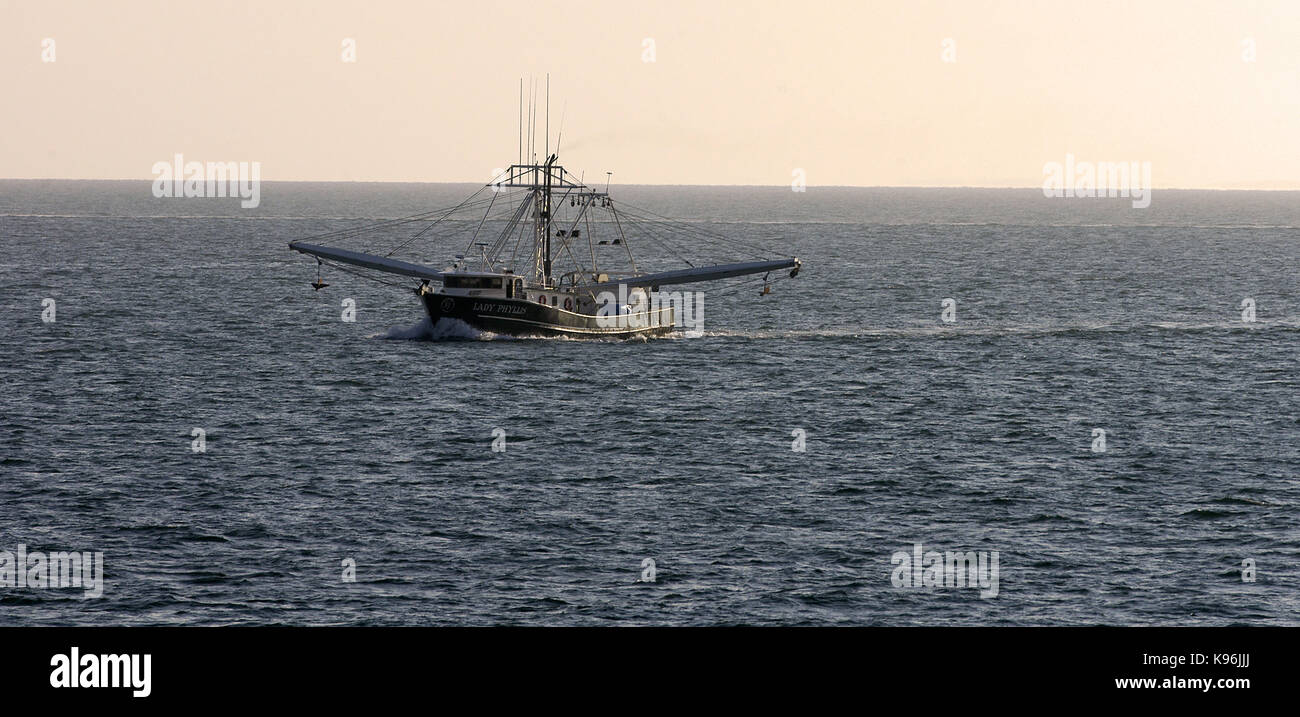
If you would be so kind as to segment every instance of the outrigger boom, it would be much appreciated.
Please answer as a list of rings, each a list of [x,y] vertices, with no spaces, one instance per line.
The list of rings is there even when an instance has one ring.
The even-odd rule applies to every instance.
[[[289,248],[296,251],[321,258],[380,271],[423,279],[442,281],[443,272],[423,265],[397,260],[386,257],[347,250],[298,242],[290,242]]]
[[[785,260],[724,264],[634,276],[620,279],[582,285],[586,290],[597,291],[616,288],[620,285],[631,287],[649,287],[707,281],[768,272],[790,268],[794,270],[791,275],[796,274],[801,266],[799,258]],[[289,247],[296,251],[321,258],[385,272],[441,282],[445,273],[430,267],[380,256],[336,248],[291,241]]]
[[[656,287],[662,285],[681,284],[704,281],[710,281],[746,275],[772,272],[788,268],[793,269],[791,276],[796,275],[801,265],[800,259],[795,258],[773,261],[723,264],[635,276],[587,285],[586,288],[593,290],[603,290],[617,287],[621,285],[632,287]]]

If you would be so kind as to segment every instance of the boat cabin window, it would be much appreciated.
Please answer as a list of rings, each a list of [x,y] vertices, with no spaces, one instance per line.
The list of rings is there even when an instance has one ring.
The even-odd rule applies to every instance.
[[[502,289],[502,279],[498,277],[449,276],[444,276],[444,288],[479,289]]]

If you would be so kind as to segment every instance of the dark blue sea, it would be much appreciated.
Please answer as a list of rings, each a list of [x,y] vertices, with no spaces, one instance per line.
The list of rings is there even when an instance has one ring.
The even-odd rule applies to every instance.
[[[103,552],[103,596],[70,589],[0,586],[0,625],[1300,625],[1300,192],[1157,191],[1144,211],[1124,199],[1045,198],[1038,189],[900,189],[612,186],[612,196],[744,244],[803,259],[802,273],[770,284],[698,285],[706,294],[703,337],[618,341],[522,339],[437,331],[409,290],[325,269],[326,290],[314,291],[315,261],[287,249],[291,240],[455,204],[471,185],[264,183],[256,210],[231,199],[153,198],[148,182],[0,180],[0,550]],[[923,550],[998,553],[997,596],[967,587],[895,585],[895,554]],[[726,253],[681,237],[674,251],[634,239],[638,263],[653,271],[680,268],[677,254],[713,260]],[[400,256],[442,267],[465,247],[431,232]],[[356,302],[355,323],[340,320],[345,298]]]

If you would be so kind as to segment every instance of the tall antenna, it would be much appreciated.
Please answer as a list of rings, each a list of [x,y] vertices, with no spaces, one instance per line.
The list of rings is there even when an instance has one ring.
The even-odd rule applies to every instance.
[[[550,155],[549,148],[549,73],[546,74],[546,108],[545,131],[545,140],[546,156],[549,160]]]
[[[528,158],[530,164],[535,163],[535,125],[536,103],[536,81],[533,77],[531,84],[532,85],[530,99],[530,116],[529,123],[530,127],[529,138],[529,149]]]
[[[562,112],[557,139],[557,144],[556,155],[560,152],[564,119],[567,112],[567,98],[562,108]]]
[[[519,91],[519,132],[518,139],[519,143],[518,156],[518,163],[522,165],[523,149],[523,133],[522,129],[523,121],[522,93],[523,89],[523,80],[521,76],[520,80]]]

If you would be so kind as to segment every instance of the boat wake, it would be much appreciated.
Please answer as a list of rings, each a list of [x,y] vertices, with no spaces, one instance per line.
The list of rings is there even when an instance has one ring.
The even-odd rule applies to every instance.
[[[788,330],[711,330],[703,332],[704,337],[760,340],[771,339],[847,339],[916,338],[968,336],[1034,336],[1087,335],[1100,333],[1167,332],[1191,333],[1271,329],[1287,331],[1300,330],[1300,322],[1284,320],[1250,325],[1230,321],[1203,323],[1190,322],[1178,323],[1159,322],[1129,325],[1102,323],[1063,325],[962,326],[856,327]],[[623,343],[629,339],[531,335],[510,336],[477,329],[458,319],[444,317],[435,325],[427,316],[409,326],[395,326],[369,337],[382,340],[427,341],[513,341],[526,340],[600,342]],[[652,340],[680,340],[688,338],[680,330],[652,338]],[[644,341],[651,337],[636,337]]]
[[[370,335],[370,339],[408,341],[538,341],[594,343],[595,342],[618,343],[676,338],[680,336],[680,331],[656,337],[639,336],[629,337],[593,337],[542,335],[508,335],[477,329],[458,319],[443,317],[435,324],[427,316],[409,326],[394,326],[383,332]]]
[[[387,340],[426,341],[489,340],[505,338],[491,332],[478,330],[457,319],[446,318],[440,319],[436,325],[427,316],[410,326],[403,327],[399,326],[390,327],[387,332],[372,335],[371,338]]]
[[[1282,319],[1250,324],[1236,321],[1200,322],[1160,322],[1131,324],[1097,323],[1051,325],[948,325],[893,327],[851,327],[784,330],[709,330],[704,332],[705,337],[754,339],[827,339],[922,338],[1028,336],[1059,336],[1105,334],[1152,333],[1214,333],[1256,331],[1274,331],[1291,332],[1300,330],[1300,321]]]

